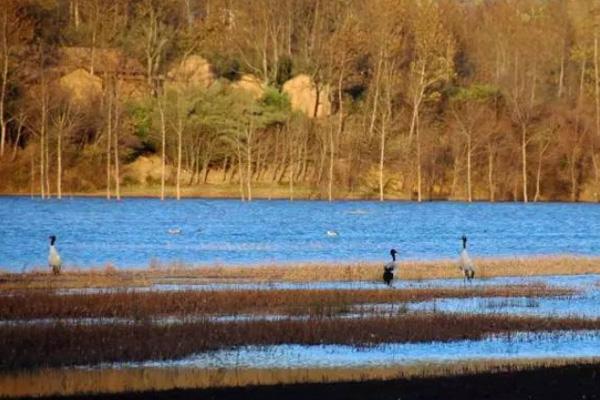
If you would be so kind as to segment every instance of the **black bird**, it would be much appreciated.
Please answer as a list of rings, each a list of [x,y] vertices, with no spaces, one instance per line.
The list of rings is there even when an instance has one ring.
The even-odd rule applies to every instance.
[[[389,286],[391,286],[391,283],[394,277],[394,271],[396,268],[396,254],[398,253],[395,249],[391,249],[390,254],[392,257],[392,261],[384,265],[384,269],[383,278],[384,282]]]
[[[56,275],[60,273],[62,265],[62,261],[58,252],[55,246],[56,239],[56,235],[49,236],[50,244],[49,249],[48,260],[49,266],[54,274]]]
[[[467,245],[467,238],[465,235],[462,236],[463,248],[460,254],[459,265],[460,270],[464,273],[464,281],[470,281],[474,278],[475,274],[475,269],[474,265],[469,256],[466,249]]]

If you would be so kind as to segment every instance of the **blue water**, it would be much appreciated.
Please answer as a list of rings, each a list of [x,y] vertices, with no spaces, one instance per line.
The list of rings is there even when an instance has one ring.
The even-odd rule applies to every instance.
[[[311,201],[258,201],[243,203],[237,200],[217,200],[189,199],[177,202],[152,199],[128,199],[118,202],[95,198],[81,198],[45,201],[20,197],[0,197],[0,268],[17,271],[46,266],[48,234],[58,235],[57,245],[66,266],[90,267],[111,264],[120,267],[147,267],[151,259],[166,263],[179,261],[197,264],[255,264],[304,261],[380,261],[389,259],[388,253],[391,246],[399,250],[401,258],[418,259],[455,258],[460,250],[460,236],[464,233],[469,236],[470,253],[474,256],[500,256],[558,254],[600,255],[600,206],[592,204],[547,203],[543,204],[434,202],[430,203],[341,201],[332,203]],[[181,234],[170,234],[169,229],[181,229]],[[336,231],[339,236],[327,236],[326,231]]]
[[[347,345],[304,345],[284,344],[264,346],[246,346],[196,354],[176,360],[148,361],[125,363],[114,363],[113,367],[137,368],[142,367],[150,367],[227,368],[305,368],[370,367],[393,366],[430,363],[442,363],[469,360],[497,360],[558,358],[565,359],[600,357],[600,334],[596,331],[556,331],[535,333],[521,332],[514,332],[508,335],[493,335],[480,340],[464,340],[448,342],[404,343],[379,344],[360,348]]]

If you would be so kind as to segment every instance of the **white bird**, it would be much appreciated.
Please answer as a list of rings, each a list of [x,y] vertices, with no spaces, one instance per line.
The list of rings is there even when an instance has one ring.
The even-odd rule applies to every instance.
[[[469,281],[469,282],[474,278],[475,274],[475,267],[467,252],[466,247],[467,242],[467,238],[464,234],[462,237],[463,247],[462,251],[460,253],[459,265],[459,269],[463,272],[464,276],[464,282]]]
[[[49,266],[54,274],[57,275],[60,273],[62,265],[62,261],[58,252],[55,246],[56,238],[55,234],[48,237],[50,241],[48,258],[48,262]]]
[[[177,235],[182,233],[182,229],[180,228],[170,228],[169,230],[168,228],[168,233],[172,235]]]
[[[327,236],[330,237],[335,237],[339,236],[338,232],[334,230],[327,230],[326,233]]]
[[[394,272],[396,268],[396,254],[398,253],[395,249],[391,249],[390,254],[392,257],[392,261],[385,264],[384,267],[383,279],[386,284],[390,286],[392,281],[394,277]]]

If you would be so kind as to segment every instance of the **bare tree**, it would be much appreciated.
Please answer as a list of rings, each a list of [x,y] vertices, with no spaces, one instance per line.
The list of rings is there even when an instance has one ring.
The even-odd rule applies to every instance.
[[[439,7],[436,1],[426,0],[417,4],[416,15],[414,19],[414,28],[415,38],[413,59],[410,65],[409,80],[409,93],[412,112],[408,136],[412,140],[415,136],[417,180],[417,201],[422,201],[422,182],[421,137],[419,129],[419,116],[423,102],[429,99],[433,99],[440,93],[427,91],[435,84],[449,80],[454,72],[453,60],[455,52],[455,43],[451,34],[442,23]]]

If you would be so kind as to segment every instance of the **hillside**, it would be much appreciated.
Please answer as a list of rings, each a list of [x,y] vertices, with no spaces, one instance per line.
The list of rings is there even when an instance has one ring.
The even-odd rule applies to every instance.
[[[540,0],[479,2],[387,0],[370,1],[258,0],[254,2],[123,0],[104,2],[89,0],[45,1],[6,0],[0,8],[0,193],[58,197],[77,194],[170,196],[271,197],[325,199],[441,199],[505,201],[597,201],[600,191],[600,88],[597,11],[587,0],[545,2]]]

